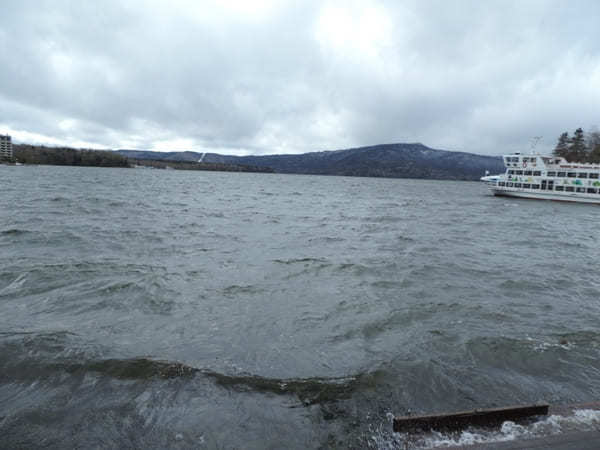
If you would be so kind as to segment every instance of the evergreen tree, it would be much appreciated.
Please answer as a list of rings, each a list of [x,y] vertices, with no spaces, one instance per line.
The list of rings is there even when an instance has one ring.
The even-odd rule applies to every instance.
[[[589,152],[588,157],[588,161],[596,164],[600,163],[600,131],[594,131],[589,134],[588,139],[588,146]]]
[[[556,146],[553,151],[553,155],[558,157],[562,157],[566,159],[568,158],[570,139],[568,133],[569,132],[565,132],[560,135]]]
[[[572,162],[584,162],[587,160],[588,152],[585,141],[585,137],[582,128],[578,128],[575,132],[570,142],[568,154],[569,156],[568,160]]]

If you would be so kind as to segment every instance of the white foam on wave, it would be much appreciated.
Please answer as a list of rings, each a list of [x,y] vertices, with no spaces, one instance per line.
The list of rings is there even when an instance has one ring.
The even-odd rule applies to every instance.
[[[600,410],[585,409],[573,410],[572,415],[563,416],[557,415],[552,415],[538,421],[525,425],[520,425],[510,421],[504,422],[499,430],[471,429],[454,433],[445,433],[434,431],[417,435],[411,435],[407,433],[393,433],[384,431],[384,426],[379,426],[377,430],[373,430],[368,443],[370,448],[382,450],[409,449],[431,449],[439,447],[466,446],[477,444],[510,441],[518,439],[529,439],[558,434],[568,431],[587,431],[600,425]],[[386,430],[390,425],[386,424]]]
[[[532,347],[534,351],[539,352],[544,352],[552,349],[559,348],[565,350],[571,350],[575,345],[571,342],[565,342],[567,341],[552,343],[554,342],[548,342],[534,339],[530,337],[527,337],[526,340],[532,343],[533,347]]]
[[[534,345],[533,350],[535,351],[542,352],[555,348],[560,348],[564,350],[568,350],[573,349],[574,345],[570,343],[557,343],[541,342]]]

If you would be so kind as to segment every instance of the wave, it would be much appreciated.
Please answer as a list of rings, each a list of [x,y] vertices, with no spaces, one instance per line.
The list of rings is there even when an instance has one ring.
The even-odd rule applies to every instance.
[[[304,406],[327,403],[348,398],[355,392],[367,388],[374,388],[380,371],[361,373],[352,376],[324,378],[320,377],[291,379],[269,378],[249,374],[229,375],[202,369],[201,373],[214,379],[218,385],[228,388],[233,388],[256,392],[265,392],[282,395],[294,395],[298,397]]]
[[[221,291],[224,295],[228,296],[232,296],[242,294],[254,294],[264,292],[263,288],[253,285],[231,285],[226,287]]]
[[[296,259],[289,259],[285,260],[277,259],[272,261],[277,263],[292,266],[292,270],[283,278],[286,280],[309,274],[320,274],[326,271],[331,275],[335,276],[339,274],[349,273],[356,277],[370,274],[377,275],[381,269],[380,267],[367,265],[356,263],[333,263],[323,258],[300,258]]]
[[[277,259],[273,260],[274,262],[287,265],[295,264],[300,263],[324,263],[328,262],[322,258],[320,258],[304,257],[306,258],[301,258],[281,259]]]
[[[219,387],[245,392],[265,393],[296,396],[304,406],[333,402],[348,398],[356,391],[375,388],[379,371],[361,373],[344,377],[274,378],[245,373],[235,374],[222,373],[211,369],[199,368],[181,363],[144,357],[124,359],[95,359],[78,361],[71,359],[54,362],[47,362],[24,359],[12,358],[3,351],[7,359],[0,359],[3,374],[0,378],[13,382],[58,377],[62,383],[64,373],[76,376],[83,376],[93,372],[116,379],[140,381],[152,380],[187,379],[200,376],[212,379]],[[60,350],[59,342],[67,338],[69,333],[53,333],[35,337],[39,339],[56,341],[54,350]],[[0,335],[9,336],[8,332]]]
[[[10,235],[14,236],[23,235],[31,233],[31,231],[22,229],[12,228],[13,229],[9,229],[1,231],[0,230],[0,235]]]
[[[180,363],[156,360],[145,358],[133,358],[131,359],[109,359],[79,363],[59,364],[52,365],[50,366],[71,373],[80,373],[95,372],[115,378],[120,379],[143,380],[155,378],[167,379],[189,377],[201,370]]]
[[[480,337],[467,340],[465,349],[470,358],[478,365],[482,367],[492,367],[496,371],[501,370],[508,374],[520,373],[524,377],[543,377],[547,380],[555,379],[564,381],[565,377],[571,377],[571,371],[577,371],[579,379],[596,379],[600,371],[600,367],[597,362],[600,341],[597,334],[593,332],[578,332],[539,338]]]
[[[552,335],[560,345],[571,345],[586,346],[594,348],[600,347],[600,333],[592,330],[582,330],[578,331],[564,333],[556,334]]]

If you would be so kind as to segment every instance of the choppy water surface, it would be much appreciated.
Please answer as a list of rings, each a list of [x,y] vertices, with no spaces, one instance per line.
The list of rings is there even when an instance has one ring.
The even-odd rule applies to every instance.
[[[600,265],[598,236],[599,206],[494,198],[478,183],[305,176],[58,167],[2,167],[0,171],[0,447],[282,448],[349,447],[404,447],[403,437],[391,433],[391,415],[459,410],[541,401],[569,403],[600,400]]]

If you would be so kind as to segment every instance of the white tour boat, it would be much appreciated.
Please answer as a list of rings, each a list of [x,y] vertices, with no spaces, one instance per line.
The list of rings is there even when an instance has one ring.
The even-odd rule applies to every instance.
[[[544,156],[536,154],[524,155],[516,154],[502,156],[507,171],[503,174],[482,177],[481,180],[488,184],[494,195],[538,199],[592,203],[600,203],[600,165],[583,163],[569,163],[564,158],[552,156]]]

